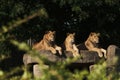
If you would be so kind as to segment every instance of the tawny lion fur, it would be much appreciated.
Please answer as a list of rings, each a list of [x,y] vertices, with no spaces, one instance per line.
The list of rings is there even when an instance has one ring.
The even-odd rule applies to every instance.
[[[61,47],[60,47],[55,44],[55,31],[48,31],[43,37],[43,39],[39,42],[37,44],[33,45],[33,49],[38,50],[49,50],[54,54],[56,54],[58,50],[59,54],[62,54]]]
[[[102,48],[100,48],[98,47],[98,43],[99,43],[99,35],[100,35],[100,33],[95,33],[95,32],[92,32],[89,34],[89,36],[85,42],[85,45],[89,51],[90,50],[90,51],[96,51],[98,53],[99,57],[103,57],[103,54],[104,54],[104,57],[107,58],[107,56],[106,56],[106,50]],[[102,53],[104,53],[102,54]]]
[[[71,51],[72,52],[74,57],[78,57],[79,55],[79,51],[77,47],[74,42],[75,37],[74,39],[75,33],[71,34],[73,33],[69,33],[68,35],[67,33],[67,36],[64,42],[64,43],[66,50],[67,51]]]

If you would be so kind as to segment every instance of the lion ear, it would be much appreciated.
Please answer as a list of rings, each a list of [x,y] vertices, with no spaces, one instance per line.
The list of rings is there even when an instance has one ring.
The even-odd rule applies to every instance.
[[[94,36],[92,35],[97,34],[97,36],[100,36],[100,33],[91,32],[90,35],[90,36]]]
[[[49,33],[51,31],[45,31],[45,34]]]
[[[67,33],[67,37],[69,34],[71,33]]]
[[[94,32],[92,32],[91,31],[90,36],[94,35]]]
[[[75,33],[72,34],[75,36]]]
[[[100,36],[100,33],[97,33],[97,36]]]
[[[53,31],[53,34],[56,34],[56,31]]]

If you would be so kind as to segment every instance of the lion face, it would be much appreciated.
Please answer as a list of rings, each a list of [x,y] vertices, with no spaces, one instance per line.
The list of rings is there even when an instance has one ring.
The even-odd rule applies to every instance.
[[[100,33],[91,32],[89,36],[90,41],[92,41],[94,43],[99,43],[99,39]]]
[[[67,41],[71,43],[75,42],[74,41],[74,39],[75,33],[68,33],[67,36]]]
[[[57,32],[53,31],[49,31],[45,34],[44,38],[49,41],[54,41],[55,39],[55,33]]]

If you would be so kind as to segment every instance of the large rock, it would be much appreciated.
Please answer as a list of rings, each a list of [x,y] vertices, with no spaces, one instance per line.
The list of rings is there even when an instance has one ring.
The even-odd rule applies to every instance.
[[[120,60],[120,48],[118,46],[114,45],[110,45],[107,49],[107,58],[106,62],[107,62],[108,73],[112,72],[114,70],[118,72],[120,72],[120,62],[119,64]]]
[[[119,54],[115,51],[119,48],[118,47],[114,45],[110,45],[107,49],[107,61],[106,59],[107,63],[107,66],[112,66],[116,65],[115,62],[116,54]]]
[[[33,74],[35,78],[40,78],[41,77],[43,73],[42,69],[39,68],[41,67],[37,64],[36,63],[33,67]]]
[[[36,64],[34,65],[33,66],[33,74],[35,78],[39,78],[43,76],[43,66],[44,68],[45,69],[50,67],[47,65],[39,66],[41,65]]]
[[[41,50],[38,54],[37,57],[42,56],[48,60],[48,61],[53,62],[60,61],[62,59],[58,56],[53,54],[49,51],[45,50]],[[36,59],[36,55],[35,57],[34,54],[31,55],[27,53],[23,55],[23,61],[24,65],[36,63],[38,63]],[[32,57],[32,55],[33,55],[33,56]]]
[[[80,55],[81,57],[76,61],[69,65],[68,67],[72,69],[78,67],[79,69],[82,65],[82,67],[87,67],[85,66],[89,67],[90,65],[90,70],[94,69],[94,64],[98,62],[101,58],[98,56],[97,52],[85,50],[80,50]],[[113,71],[113,69],[117,71],[120,71],[120,62],[119,64],[120,60],[120,48],[115,45],[110,45],[109,47],[108,45],[107,52],[107,56],[106,63],[107,61],[107,66],[108,70],[107,68],[107,73],[109,73]],[[43,56],[47,59],[48,59],[49,62],[51,62],[55,63],[59,61],[60,62],[61,60],[61,62],[65,60],[67,59],[65,58],[73,58],[73,56],[71,52],[66,51],[65,50],[63,55],[61,55],[56,54],[56,55],[53,54],[49,51],[48,51],[43,50],[39,52],[38,55],[39,56]],[[33,72],[34,76],[37,76],[42,75],[41,70],[39,70],[39,65],[37,64],[38,62],[34,57],[29,54],[24,54],[23,59],[24,64],[27,66],[28,64],[32,64],[35,63],[33,66]],[[117,62],[113,61],[117,58],[116,57],[118,58]],[[48,65],[47,63],[46,65]]]
[[[85,50],[80,50],[80,58],[75,62],[73,63],[95,63],[99,61],[100,59],[97,53],[98,52]],[[65,54],[66,58],[71,57],[69,58],[73,58],[73,57],[72,53],[67,51],[66,53],[65,51]]]
[[[85,50],[81,50],[80,52],[80,56],[82,56],[75,62],[73,63],[95,63],[100,59],[97,54],[96,52],[92,51]],[[70,57],[68,58],[73,58],[73,56],[71,52],[66,51],[65,50],[64,55],[59,56],[61,55],[55,55],[53,54],[49,51],[41,50],[38,55],[40,56],[44,56],[48,61],[53,62],[63,61],[67,58]],[[23,61],[25,65],[35,63],[37,63],[37,61],[34,57],[29,54],[24,54],[23,57]]]

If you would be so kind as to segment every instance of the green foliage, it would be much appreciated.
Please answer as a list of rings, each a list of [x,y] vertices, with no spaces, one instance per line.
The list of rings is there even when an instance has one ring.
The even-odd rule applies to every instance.
[[[16,45],[19,49],[24,50],[28,53],[30,53],[34,59],[35,58],[38,62],[38,68],[40,68],[36,71],[40,70],[41,76],[32,77],[32,72],[29,72],[26,67],[20,68],[16,68],[10,72],[5,75],[3,74],[5,74],[2,70],[0,73],[1,76],[4,76],[0,78],[6,80],[6,77],[15,73],[15,72],[19,72],[22,68],[23,72],[22,75],[16,76],[14,76],[14,75],[9,78],[11,80],[19,80],[17,79],[23,80],[27,80],[31,79],[36,80],[57,80],[55,79],[60,80],[85,80],[83,79],[92,80],[106,80],[110,79],[114,80],[118,80],[120,79],[119,74],[120,73],[114,74],[117,72],[112,72],[107,75],[106,70],[107,67],[106,62],[102,61],[99,63],[92,66],[93,67],[91,71],[90,72],[87,70],[81,70],[83,71],[76,70],[73,72],[69,71],[71,70],[66,69],[66,66],[70,64],[70,63],[76,61],[74,60],[78,60],[76,58],[70,59],[69,58],[64,61],[63,63],[59,62],[55,64],[52,64],[48,66],[49,65],[44,64],[46,60],[35,51],[33,50],[31,51],[28,46],[24,43],[21,43],[16,41],[12,41],[12,43]]]
[[[9,31],[10,35],[12,35],[17,39],[21,41],[24,41],[30,38],[35,38],[33,39],[39,40],[41,36],[38,34],[42,34],[41,35],[47,30],[54,30],[58,31],[59,29],[59,34],[65,35],[65,32],[75,32],[80,35],[81,39],[80,41],[84,40],[83,36],[85,36],[92,31],[96,31],[102,33],[104,37],[105,35],[105,40],[102,41],[107,44],[103,45],[103,46],[107,46],[111,43],[119,44],[119,38],[115,37],[119,34],[119,22],[120,14],[119,16],[120,10],[120,5],[119,0],[46,0],[48,1],[42,0],[34,0],[36,1],[30,0],[6,0],[1,0],[0,3],[0,22],[1,22],[0,26],[7,25],[5,26],[4,26],[2,30],[7,31],[6,26],[13,24],[17,20],[25,18],[25,17],[37,12],[38,10],[42,8],[44,10],[43,14],[45,14],[42,18],[41,17],[35,17],[34,19],[30,19],[28,22],[21,24],[19,28],[16,28],[11,31]],[[112,33],[114,29],[117,34],[117,35],[111,36],[111,31]],[[112,42],[111,39],[108,43],[108,39],[113,38],[113,37],[118,39]],[[64,39],[64,38],[60,36],[60,38],[58,42]],[[108,34],[111,37],[107,37],[104,33]],[[43,18],[46,14],[47,18],[43,19]],[[80,34],[85,33],[86,34],[82,35]],[[58,43],[61,44],[63,43]]]
[[[11,50],[10,50],[9,46],[8,46],[6,41],[2,41],[4,42],[0,42],[0,52],[1,50],[0,55],[0,60],[4,60],[6,58],[10,57]]]
[[[101,63],[103,64],[94,65],[93,71],[91,71],[90,75],[88,77],[89,80],[93,80],[91,79],[96,80],[108,80],[106,76],[106,63]]]
[[[120,25],[119,21],[120,15],[119,16],[120,10],[120,5],[119,0],[0,0],[0,53],[0,62],[3,66],[3,68],[0,65],[0,80],[31,80],[29,79],[36,80],[81,80],[85,79],[90,80],[120,80],[120,73],[117,73],[113,71],[112,73],[106,74],[106,63],[104,62],[97,64],[93,66],[93,71],[89,72],[88,70],[84,70],[82,71],[76,70],[73,72],[69,71],[71,70],[66,69],[66,66],[75,61],[77,59],[67,59],[62,63],[51,64],[49,67],[44,64],[48,60],[41,56],[38,56],[37,52],[32,50],[31,49],[24,41],[25,41],[31,37],[36,39],[37,41],[41,37],[44,31],[49,30],[54,30],[58,31],[60,35],[64,35],[66,35],[63,33],[70,32],[75,32],[79,34],[84,36],[88,33],[92,31],[98,31],[102,33],[102,37],[106,39],[103,40],[106,46],[112,43],[119,45],[120,41],[119,34],[119,25]],[[11,53],[15,55],[21,51],[21,50],[29,53],[38,60],[38,66],[42,73],[42,77],[33,77],[32,72],[29,72],[26,67],[12,67],[11,70],[1,70],[7,65],[3,63],[7,58],[11,56]],[[62,41],[62,37],[60,36],[59,37],[58,41]],[[15,46],[17,46],[18,50],[14,49]],[[10,43],[14,44],[11,47]],[[12,65],[6,67],[11,67],[14,63]],[[15,58],[17,56],[13,56],[12,59],[13,57]]]

